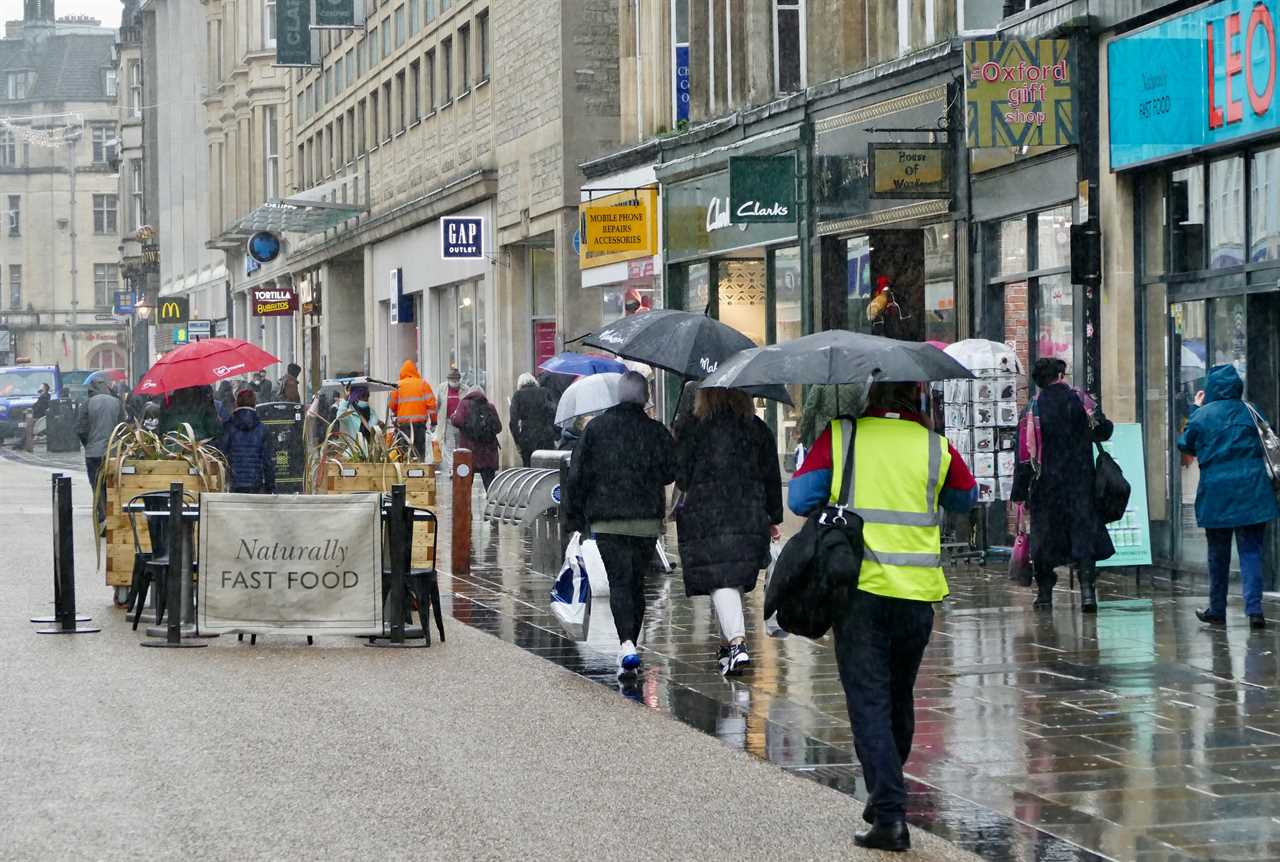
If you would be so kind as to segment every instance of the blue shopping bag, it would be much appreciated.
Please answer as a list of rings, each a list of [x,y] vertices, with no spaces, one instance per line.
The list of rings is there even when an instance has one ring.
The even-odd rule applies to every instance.
[[[586,563],[583,558],[581,534],[575,532],[570,538],[560,572],[551,591],[551,610],[566,633],[576,641],[586,641],[588,636],[592,592]]]

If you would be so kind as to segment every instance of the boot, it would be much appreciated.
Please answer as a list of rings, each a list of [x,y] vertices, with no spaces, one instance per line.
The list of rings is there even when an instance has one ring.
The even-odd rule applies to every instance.
[[[1057,581],[1057,573],[1051,569],[1046,571],[1037,569],[1035,573],[1037,588],[1037,596],[1033,603],[1033,609],[1052,609],[1053,591]]]
[[[1096,587],[1097,571],[1094,563],[1080,563],[1079,574],[1081,598],[1081,611],[1085,614],[1096,614],[1098,609]]]

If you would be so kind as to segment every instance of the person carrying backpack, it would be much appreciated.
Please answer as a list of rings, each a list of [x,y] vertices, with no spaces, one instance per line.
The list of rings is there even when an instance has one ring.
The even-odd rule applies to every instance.
[[[468,449],[473,453],[473,469],[481,476],[486,492],[496,474],[499,464],[499,447],[498,436],[503,428],[498,412],[480,387],[474,387],[463,398],[449,420],[458,431],[458,447]]]

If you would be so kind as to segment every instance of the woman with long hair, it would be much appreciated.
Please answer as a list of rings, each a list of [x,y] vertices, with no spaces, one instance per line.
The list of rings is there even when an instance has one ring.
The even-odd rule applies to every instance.
[[[676,514],[681,564],[688,596],[710,595],[723,636],[719,660],[722,674],[737,675],[750,664],[742,602],[743,594],[755,588],[759,571],[769,564],[771,539],[778,538],[783,516],[780,469],[773,433],[754,413],[750,396],[737,389],[698,389],[691,420],[682,424],[677,445],[677,487],[685,494]]]

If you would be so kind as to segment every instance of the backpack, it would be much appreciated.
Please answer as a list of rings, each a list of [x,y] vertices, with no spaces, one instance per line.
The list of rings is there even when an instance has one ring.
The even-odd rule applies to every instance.
[[[1095,465],[1094,490],[1095,506],[1103,524],[1111,524],[1123,518],[1128,508],[1131,488],[1118,464],[1111,455],[1104,450],[1100,443],[1095,443],[1097,454]]]
[[[462,430],[469,439],[477,443],[484,444],[495,442],[501,430],[501,423],[495,408],[486,401],[472,403]]]

